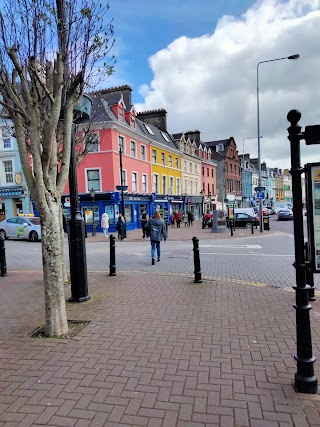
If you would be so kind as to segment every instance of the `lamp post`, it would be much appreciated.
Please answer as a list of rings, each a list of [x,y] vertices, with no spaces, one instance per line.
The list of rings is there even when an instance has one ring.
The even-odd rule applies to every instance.
[[[244,186],[245,176],[244,171],[245,171],[244,154],[245,154],[244,147],[244,141],[247,140],[253,139],[257,139],[256,135],[255,137],[247,137],[243,138],[243,148],[242,165],[242,206],[243,208],[244,191]],[[260,136],[260,139],[264,137],[262,136]]]
[[[90,191],[90,196],[92,199],[92,236],[96,236],[95,226],[94,215],[94,204],[95,192],[92,187],[92,189]]]
[[[204,215],[204,191],[202,190],[201,189],[200,194],[202,198],[202,203],[201,214],[202,219]]]
[[[278,58],[262,61],[257,64],[256,76],[257,90],[257,126],[258,148],[258,186],[261,187],[261,166],[260,145],[260,129],[259,106],[259,65],[265,63],[288,59],[291,60],[295,60],[299,59],[300,55],[299,54],[295,54],[290,56]],[[262,199],[260,199],[259,202],[259,213],[260,231],[262,234],[263,230],[263,226],[262,203]]]

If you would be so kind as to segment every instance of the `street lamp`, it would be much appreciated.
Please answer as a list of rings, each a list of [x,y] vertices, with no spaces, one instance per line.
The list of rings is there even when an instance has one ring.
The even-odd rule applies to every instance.
[[[260,129],[259,106],[259,65],[265,63],[271,62],[288,59],[291,60],[295,60],[299,59],[300,55],[299,54],[295,54],[290,56],[278,58],[273,59],[259,62],[257,65],[257,72],[256,70],[257,75],[256,79],[257,85],[257,126],[258,148],[258,186],[261,187],[261,167],[260,144]],[[260,199],[259,202],[259,212],[260,232],[262,233],[263,232],[263,228],[262,203],[262,199]]]
[[[90,191],[90,196],[92,199],[92,236],[95,236],[96,234],[95,228],[94,213],[94,202],[95,194],[96,194],[94,190],[93,191],[93,187]]]
[[[256,135],[255,137],[247,137],[243,138],[243,148],[242,165],[242,206],[243,208],[244,191],[244,186],[245,176],[244,171],[245,169],[244,164],[245,166],[244,159],[244,153],[245,155],[244,146],[244,141],[247,140],[253,139],[257,139]],[[262,136],[260,136],[260,139],[264,137]]]

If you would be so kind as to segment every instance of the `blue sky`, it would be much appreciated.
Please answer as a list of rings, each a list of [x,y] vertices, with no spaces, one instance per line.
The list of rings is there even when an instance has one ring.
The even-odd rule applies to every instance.
[[[164,48],[174,40],[184,35],[191,38],[199,37],[204,34],[213,32],[219,18],[225,15],[240,16],[253,2],[249,0],[165,0],[158,1],[152,0],[138,0],[134,2],[127,0],[110,0],[109,16],[114,19],[115,38],[116,40],[113,52],[116,57],[115,74],[110,79],[108,86],[128,83],[133,89],[133,102],[143,102],[142,98],[138,91],[141,85],[149,82],[152,78],[152,72],[148,63],[148,58],[158,51]]]
[[[239,154],[250,153],[252,157],[257,157],[257,142],[254,138],[257,134],[257,64],[262,61],[285,57],[298,53],[301,58],[297,61],[283,60],[261,64],[259,71],[260,116],[261,158],[271,167],[290,168],[290,150],[287,138],[287,112],[295,108],[302,112],[301,126],[320,124],[320,49],[319,38],[320,16],[320,0],[163,0],[158,2],[150,0],[110,0],[110,15],[114,20],[116,42],[112,53],[116,56],[115,73],[104,84],[105,88],[129,83],[133,90],[132,97],[137,111],[166,108],[168,131],[173,133],[199,129],[203,141],[224,139],[233,136],[237,143]],[[302,163],[320,160],[319,146],[306,147],[302,144]]]

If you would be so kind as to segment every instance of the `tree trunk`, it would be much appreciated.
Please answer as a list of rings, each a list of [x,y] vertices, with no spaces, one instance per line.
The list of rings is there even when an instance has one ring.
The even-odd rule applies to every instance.
[[[63,274],[64,266],[64,251],[61,242],[61,218],[60,220],[61,210],[57,203],[52,203],[52,208],[45,218],[41,220],[42,226],[42,251],[43,267],[45,290],[45,336],[59,336],[68,333],[68,326],[66,314],[64,287],[64,278]]]

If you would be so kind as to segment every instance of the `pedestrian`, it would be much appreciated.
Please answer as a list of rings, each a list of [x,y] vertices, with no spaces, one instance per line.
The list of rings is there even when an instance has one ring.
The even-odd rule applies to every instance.
[[[101,226],[103,230],[104,236],[104,237],[108,237],[109,221],[109,217],[107,213],[103,213],[101,219]]]
[[[172,213],[170,217],[171,227],[172,228],[176,227],[175,226],[175,217],[173,213]]]
[[[186,228],[188,225],[188,216],[187,212],[184,212],[183,217],[183,221],[185,225]]]
[[[161,218],[160,214],[157,210],[152,218],[147,222],[146,227],[150,231],[151,249],[151,257],[152,265],[156,264],[155,263],[155,248],[157,251],[157,260],[159,263],[161,254],[160,247],[160,243],[162,240],[166,240],[167,236],[165,223]]]
[[[188,225],[191,226],[193,225],[194,216],[192,212],[190,211],[187,213],[188,217]]]
[[[119,239],[123,240],[124,238],[125,221],[123,215],[121,214],[120,213],[117,221],[116,228],[116,229],[118,232],[118,239]]]
[[[174,215],[175,221],[178,229],[179,228],[180,228],[181,219],[181,215],[177,210]]]
[[[147,213],[145,212],[147,211],[143,211],[141,217],[140,221],[141,221],[142,230],[143,234],[142,238],[145,239],[146,235],[146,232],[145,227],[147,223],[149,218]]]

